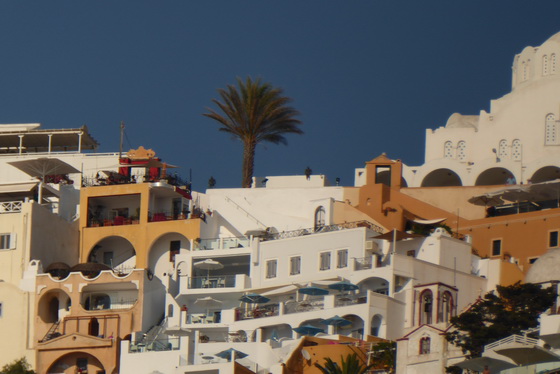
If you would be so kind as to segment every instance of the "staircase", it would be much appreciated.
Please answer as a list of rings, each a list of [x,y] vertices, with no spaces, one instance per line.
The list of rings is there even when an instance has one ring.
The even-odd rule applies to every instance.
[[[54,323],[53,323],[45,335],[39,342],[42,343],[55,338],[62,335],[58,330],[61,322],[60,320]]]

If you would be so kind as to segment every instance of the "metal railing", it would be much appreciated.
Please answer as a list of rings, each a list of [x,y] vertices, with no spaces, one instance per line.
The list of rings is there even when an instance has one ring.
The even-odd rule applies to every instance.
[[[372,256],[368,256],[370,257],[354,258],[354,270],[365,270],[372,269],[373,267],[373,261]]]
[[[3,213],[17,213],[21,212],[22,208],[22,201],[12,201],[8,202],[0,202],[0,214]]]
[[[159,339],[153,340],[147,343],[142,341],[135,342],[130,344],[129,349],[129,353],[136,353],[154,351],[156,352],[161,351],[171,351],[180,349],[180,337],[171,337],[166,339]]]
[[[345,223],[321,226],[311,228],[307,228],[289,231],[285,231],[280,233],[271,233],[265,236],[263,240],[274,240],[290,238],[313,234],[330,232],[363,227],[370,229],[379,233],[383,233],[384,229],[368,221],[363,220],[361,221],[349,222]]]
[[[246,311],[238,310],[238,313],[236,313],[236,320],[243,320],[276,316],[280,315],[280,306],[277,302],[272,304],[260,305],[258,307]]]
[[[151,222],[172,221],[175,220],[184,220],[188,218],[188,211],[180,212],[165,212],[161,211],[163,212],[156,212],[152,213],[150,212],[148,216],[148,221]]]
[[[235,287],[236,281],[235,282],[236,275],[224,275],[222,276],[196,276],[188,278],[188,289],[214,288],[231,288]]]
[[[228,202],[232,203],[238,210],[240,210],[245,213],[246,217],[250,218],[251,219],[256,223],[264,228],[268,227],[267,226],[259,220],[238,204],[229,198],[230,197],[225,196],[225,201]]]
[[[511,336],[489,344],[485,346],[485,350],[490,350],[502,345],[513,343],[517,343],[527,345],[538,345],[539,340],[538,339],[530,338],[526,336],[518,335],[511,335]]]
[[[137,301],[137,297],[132,299],[120,300],[107,304],[102,303],[95,305],[83,305],[84,309],[89,311],[106,310],[119,310],[128,309],[132,308]]]

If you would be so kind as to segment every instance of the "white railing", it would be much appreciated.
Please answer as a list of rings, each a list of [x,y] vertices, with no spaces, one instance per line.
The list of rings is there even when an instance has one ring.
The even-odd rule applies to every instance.
[[[21,212],[22,208],[22,201],[13,201],[9,202],[0,202],[0,214],[3,213],[17,213]]]
[[[510,336],[485,346],[485,350],[490,350],[502,345],[513,343],[517,343],[527,345],[538,345],[539,340],[538,339],[530,338],[526,336],[516,335],[512,335]]]

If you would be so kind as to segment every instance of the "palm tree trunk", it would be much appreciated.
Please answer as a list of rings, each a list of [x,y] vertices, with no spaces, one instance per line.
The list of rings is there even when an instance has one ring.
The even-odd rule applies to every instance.
[[[242,188],[250,188],[252,183],[252,179],[254,170],[254,162],[256,146],[256,141],[252,140],[248,140],[244,142],[243,164],[242,167]]]

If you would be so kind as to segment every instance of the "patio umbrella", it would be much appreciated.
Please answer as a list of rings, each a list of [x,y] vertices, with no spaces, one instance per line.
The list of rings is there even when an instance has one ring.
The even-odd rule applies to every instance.
[[[207,281],[209,280],[210,270],[216,270],[221,269],[225,266],[224,265],[217,261],[210,259],[205,259],[205,260],[193,263],[195,267],[203,270],[207,270]]]
[[[101,271],[108,270],[113,270],[108,266],[104,264],[90,262],[86,262],[88,263],[83,263],[75,265],[69,270],[72,272],[81,272],[84,276],[89,277],[94,277],[98,275]]]
[[[39,203],[42,203],[42,188],[46,175],[63,174],[79,173],[81,172],[71,165],[57,158],[48,158],[44,157],[35,159],[11,162],[8,163],[25,173],[31,176],[40,178],[38,197]]]
[[[55,277],[64,278],[69,274],[71,267],[67,264],[63,262],[53,262],[55,263],[51,263],[45,270],[45,273],[48,273]]]
[[[337,290],[342,292],[345,291],[351,291],[359,289],[359,286],[347,281],[343,281],[335,283],[334,283],[328,286],[329,289],[332,289]]]
[[[214,308],[218,307],[222,305],[222,302],[213,298],[209,296],[208,297],[200,298],[196,299],[194,303],[195,304],[201,307],[206,309],[206,315],[208,316],[210,308]]]
[[[463,361],[454,365],[463,369],[467,369],[482,372],[485,366],[488,366],[488,369],[492,372],[497,372],[511,368],[516,367],[516,365],[512,363],[507,361],[489,357],[479,357]]]
[[[475,205],[480,206],[492,206],[503,205],[504,201],[498,196],[492,196],[488,194],[484,194],[482,195],[474,196],[469,199],[468,202]]]
[[[337,315],[334,315],[336,316],[320,321],[321,324],[336,326],[347,326],[352,324],[352,322],[348,320]]]
[[[270,299],[266,297],[259,294],[253,293],[250,293],[243,295],[239,300],[245,303],[256,304],[266,303],[266,302],[270,301]]]
[[[309,286],[307,287],[301,288],[297,291],[302,294],[314,296],[321,296],[328,295],[329,291],[325,289],[313,286]]]
[[[317,333],[324,332],[324,330],[320,328],[308,324],[295,328],[293,328],[293,330],[302,335],[306,335],[313,336],[317,334]]]
[[[249,355],[245,353],[237,350],[233,348],[229,348],[229,349],[216,353],[215,356],[225,359],[226,359],[231,362],[232,361],[236,361],[234,360],[244,358],[248,356]]]

